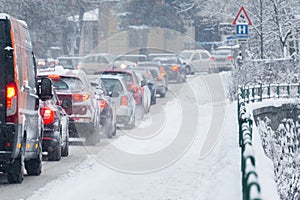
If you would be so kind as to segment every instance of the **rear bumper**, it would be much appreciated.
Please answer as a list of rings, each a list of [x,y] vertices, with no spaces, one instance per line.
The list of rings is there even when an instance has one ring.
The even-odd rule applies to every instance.
[[[42,150],[45,151],[50,151],[59,147],[60,147],[61,143],[60,136],[60,132],[58,131],[44,131],[43,139],[42,144]]]
[[[88,135],[92,134],[95,127],[94,123],[90,122],[84,123],[86,122],[80,122],[70,121],[69,124],[69,136],[72,137],[77,137],[75,138],[82,137],[86,137]]]

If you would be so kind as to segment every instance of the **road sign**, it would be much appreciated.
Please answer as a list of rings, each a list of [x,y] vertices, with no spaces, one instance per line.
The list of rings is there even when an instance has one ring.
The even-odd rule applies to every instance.
[[[239,38],[248,38],[248,24],[236,24],[236,37]]]
[[[234,25],[242,23],[243,24],[253,25],[252,24],[252,23],[247,13],[246,12],[246,11],[243,6],[242,6],[236,16],[232,24]]]

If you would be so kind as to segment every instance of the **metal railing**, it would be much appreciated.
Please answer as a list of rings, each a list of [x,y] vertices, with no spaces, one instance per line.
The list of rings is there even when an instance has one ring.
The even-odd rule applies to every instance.
[[[252,129],[253,121],[250,114],[246,110],[246,104],[249,103],[262,101],[263,99],[280,98],[300,97],[300,83],[291,83],[287,84],[272,84],[266,85],[260,84],[249,86],[240,86],[238,89],[238,112],[239,134],[239,144],[241,148],[241,162],[242,180],[243,200],[261,200],[261,187],[258,180],[258,174],[255,167],[256,163],[253,146],[252,145]]]
[[[252,144],[252,129],[253,121],[250,116],[246,111],[245,101],[238,102],[238,111],[239,133],[239,144],[241,148],[241,162],[242,180],[243,200],[259,200],[261,199],[260,195],[261,189],[258,179],[258,175],[256,171],[255,164],[256,164],[255,159],[254,150]]]
[[[241,148],[241,162],[242,180],[243,200],[251,200],[255,199],[257,200],[261,199],[261,187],[258,180],[258,174],[255,167],[256,165],[256,161],[252,144],[252,131],[253,121],[251,118],[250,114],[247,113],[246,108],[246,104],[253,102],[262,101],[263,99],[278,98],[300,97],[300,83],[291,83],[289,84],[272,84],[266,85],[260,84],[249,86],[240,86],[238,93],[238,112],[239,134],[239,144]]]

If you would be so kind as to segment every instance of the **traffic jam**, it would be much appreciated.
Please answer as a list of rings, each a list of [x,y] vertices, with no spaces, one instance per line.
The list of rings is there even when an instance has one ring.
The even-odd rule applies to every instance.
[[[104,55],[88,55],[77,61],[70,57],[66,59],[49,60],[37,59],[37,74],[38,80],[47,79],[51,80],[52,89],[52,97],[39,103],[40,113],[43,120],[42,149],[44,161],[59,161],[63,157],[67,157],[70,151],[69,149],[73,141],[79,141],[83,145],[92,146],[101,145],[101,140],[105,138],[109,139],[115,137],[117,133],[117,129],[126,130],[134,129],[140,123],[144,120],[145,116],[151,112],[151,107],[156,105],[157,98],[165,98],[168,92],[168,84],[178,84],[186,82],[187,76],[185,68],[178,55],[172,54],[161,54],[152,55],[152,60],[147,59],[143,60],[141,55],[129,55],[115,56],[105,67],[98,63],[88,63],[86,58],[93,56],[106,56]]]

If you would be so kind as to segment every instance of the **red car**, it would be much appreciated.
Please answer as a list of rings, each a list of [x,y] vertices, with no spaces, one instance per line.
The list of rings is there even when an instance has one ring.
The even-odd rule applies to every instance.
[[[126,83],[127,83],[128,89],[132,91],[133,92],[133,96],[135,100],[136,105],[140,106],[144,106],[143,103],[143,92],[140,85],[137,77],[135,73],[135,72],[127,70],[117,69],[115,70],[109,70],[101,72],[101,74],[105,74],[118,75],[122,76]]]

